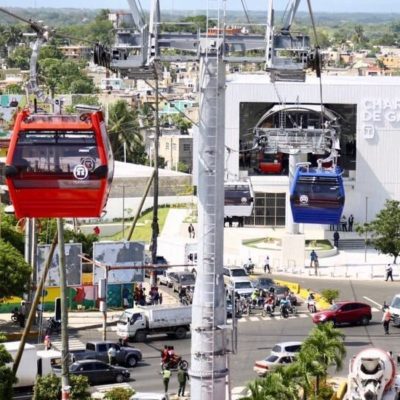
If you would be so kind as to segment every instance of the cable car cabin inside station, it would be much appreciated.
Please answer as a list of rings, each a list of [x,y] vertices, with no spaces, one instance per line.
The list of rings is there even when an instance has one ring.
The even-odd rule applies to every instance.
[[[18,114],[14,128],[7,157],[5,174],[15,212],[17,218],[28,217],[50,218],[55,217],[77,218],[100,217],[105,207],[113,176],[113,157],[104,122],[102,113],[98,111],[80,115],[62,115],[30,114],[27,110]]]
[[[249,182],[225,182],[224,187],[224,223],[228,222],[231,227],[233,222],[237,222],[239,226],[243,226],[244,217],[248,217],[252,214],[254,202],[254,195],[252,187]]]
[[[342,171],[339,167],[328,169],[320,169],[314,168],[298,167],[296,172],[291,190],[290,200],[293,217],[294,222],[299,223],[322,224],[339,224],[343,210],[345,197],[342,175]]]

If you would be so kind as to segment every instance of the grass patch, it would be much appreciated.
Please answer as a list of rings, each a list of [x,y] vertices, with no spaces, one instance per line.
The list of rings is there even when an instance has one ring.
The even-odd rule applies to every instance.
[[[143,241],[148,243],[151,241],[152,233],[152,227],[151,227],[153,216],[153,211],[148,211],[140,217],[136,226],[131,240],[136,241]],[[108,237],[101,237],[105,240],[115,241],[122,240],[127,237],[130,229],[131,224],[133,220],[126,221],[127,228],[125,229],[124,236],[122,231]],[[165,223],[169,210],[169,208],[158,208],[159,231],[161,232]]]

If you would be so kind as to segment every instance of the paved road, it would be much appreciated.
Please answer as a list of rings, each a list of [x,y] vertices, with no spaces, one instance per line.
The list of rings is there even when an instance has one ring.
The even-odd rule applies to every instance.
[[[309,279],[304,278],[296,280],[303,286],[318,290],[325,288],[336,288],[340,290],[341,299],[354,299],[367,302],[373,307],[373,318],[369,327],[353,326],[341,328],[346,336],[345,344],[348,352],[345,362],[345,368],[336,375],[347,376],[349,359],[365,347],[376,346],[391,351],[395,354],[400,353],[400,329],[392,327],[390,336],[385,336],[380,322],[382,314],[379,310],[379,306],[385,300],[389,302],[394,293],[400,293],[400,282],[358,281],[319,279]],[[231,356],[230,362],[231,378],[231,387],[243,386],[250,380],[256,377],[252,370],[254,361],[265,357],[275,343],[283,341],[302,340],[308,335],[313,326],[310,315],[303,305],[298,308],[299,312],[297,316],[284,320],[279,317],[272,318],[253,315],[240,319],[238,323],[238,353]],[[183,356],[186,360],[190,361],[190,337],[184,340],[172,340],[160,335],[159,339],[154,337],[151,342],[134,344],[143,352],[143,362],[131,371],[134,380],[129,384],[137,390],[162,391],[162,380],[159,372],[160,352],[165,343],[174,345],[177,353]],[[93,329],[74,333],[74,341],[79,340],[83,342],[101,337],[101,329]],[[176,393],[178,384],[174,373],[170,383],[171,392]],[[117,338],[115,333],[110,327],[109,332],[109,339]]]

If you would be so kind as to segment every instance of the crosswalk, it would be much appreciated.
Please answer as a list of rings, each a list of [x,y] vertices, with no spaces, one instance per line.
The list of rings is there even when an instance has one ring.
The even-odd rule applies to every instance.
[[[68,341],[69,345],[69,350],[74,350],[83,349],[85,348],[85,344],[79,339],[75,336],[73,335],[69,335]],[[56,335],[52,337],[52,347],[56,350],[61,351],[62,345],[61,339],[61,335]]]

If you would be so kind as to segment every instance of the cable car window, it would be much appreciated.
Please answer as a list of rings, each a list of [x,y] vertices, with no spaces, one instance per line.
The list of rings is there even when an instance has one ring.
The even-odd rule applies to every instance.
[[[335,179],[329,179],[321,177],[316,177],[313,181],[300,179],[299,180],[296,185],[295,191],[295,195],[308,195],[312,199],[334,199],[340,196],[340,187],[338,181]]]
[[[42,131],[38,132],[34,131],[26,131],[19,134],[13,161],[13,165],[20,171],[50,174],[71,174],[76,166],[83,165],[85,166],[91,179],[96,179],[95,175],[91,176],[96,167],[100,166],[100,161],[94,132],[88,131]]]
[[[226,187],[225,190],[225,200],[224,204],[227,205],[242,205],[248,203],[250,203],[251,194],[248,186],[244,185],[235,185],[237,186],[230,187]]]

